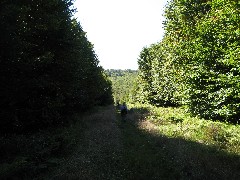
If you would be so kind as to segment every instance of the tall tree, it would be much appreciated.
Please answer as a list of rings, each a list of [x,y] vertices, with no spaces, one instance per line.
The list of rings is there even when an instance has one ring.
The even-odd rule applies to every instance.
[[[165,22],[165,36],[161,43],[156,44],[144,49],[140,54],[139,66],[140,72],[139,78],[143,83],[139,87],[140,93],[145,101],[162,105],[167,102],[175,104],[187,104],[192,114],[207,118],[222,120],[226,120],[234,122],[239,121],[240,110],[239,85],[240,67],[239,69],[240,49],[239,40],[240,35],[239,31],[240,17],[240,5],[238,1],[224,0],[187,0],[172,0],[168,5],[165,12],[166,21]]]
[[[1,100],[0,105],[0,121],[2,132],[6,127],[6,131],[18,129],[23,130],[37,129],[47,125],[63,123],[65,120],[64,115],[71,111],[77,110],[81,111],[96,104],[96,99],[106,95],[106,92],[110,93],[110,84],[103,74],[102,68],[98,66],[98,60],[93,50],[93,46],[87,39],[85,33],[78,22],[72,18],[74,10],[71,8],[72,4],[72,0],[43,0],[39,1],[15,0],[10,1],[4,0],[0,2],[0,32],[1,36],[0,41],[0,96]],[[106,96],[110,97],[111,93]]]
[[[237,121],[239,116],[240,111],[238,109],[240,100],[237,94],[239,94],[239,53],[239,26],[240,22],[239,9],[239,2],[235,1],[216,0],[210,1],[203,0],[199,1],[192,1],[174,0],[169,6],[166,12],[167,21],[166,24],[166,30],[167,36],[171,36],[171,43],[173,48],[172,53],[176,57],[174,63],[184,70],[186,86],[189,96],[186,97],[191,111],[194,114],[207,118],[228,120],[233,121]]]

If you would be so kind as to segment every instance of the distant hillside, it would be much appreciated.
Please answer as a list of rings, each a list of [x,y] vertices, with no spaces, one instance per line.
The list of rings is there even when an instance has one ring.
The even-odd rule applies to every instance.
[[[137,76],[138,72],[137,70],[133,70],[129,69],[125,70],[115,69],[107,69],[109,70],[105,70],[105,72],[109,77],[112,82],[112,86],[114,101],[115,103],[120,102],[118,103],[128,102],[132,102],[133,100],[133,93],[135,85],[135,80]]]
[[[104,71],[106,72],[105,73],[110,77],[119,76],[123,76],[127,74],[137,74],[138,71],[137,70],[125,69],[127,70],[115,69],[108,69]]]

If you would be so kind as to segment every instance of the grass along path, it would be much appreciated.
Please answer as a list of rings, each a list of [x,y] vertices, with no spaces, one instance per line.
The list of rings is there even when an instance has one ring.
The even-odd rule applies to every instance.
[[[52,132],[48,131],[27,137],[22,137],[5,140],[1,140],[1,152],[9,153],[9,157],[5,162],[0,164],[0,175],[1,179],[53,179],[110,180],[171,179],[193,179],[240,180],[240,155],[238,133],[238,126],[225,125],[234,132],[224,138],[219,139],[215,132],[210,131],[206,129],[208,123],[216,125],[212,122],[206,121],[206,125],[204,126],[182,115],[177,111],[171,112],[171,109],[155,109],[147,107],[135,106],[127,116],[127,122],[121,122],[120,114],[116,110],[114,106],[110,106],[100,108],[96,111],[90,112],[81,117],[75,116],[76,123],[71,126],[63,128],[59,128]],[[223,134],[223,129],[217,122],[219,130]],[[17,151],[11,152],[7,149],[13,150],[15,144]],[[203,129],[204,133],[199,134]],[[179,122],[181,126],[179,131]]]
[[[181,122],[180,121],[180,112],[173,114],[169,108],[161,109],[151,109],[154,107],[143,107],[134,108],[136,118],[131,118],[129,123],[123,131],[127,159],[130,171],[135,173],[129,179],[232,179],[240,179],[240,147],[237,142],[230,144],[228,148],[220,143],[212,143],[212,139],[207,133],[208,141],[204,135],[203,137],[204,141],[197,142],[200,140],[189,137],[189,133],[186,129],[184,132],[174,132],[176,131],[180,131],[178,123],[182,124],[182,128],[186,128],[186,126],[190,126],[190,133],[192,130],[194,125],[194,121],[190,122],[189,117],[182,117]],[[203,129],[195,127],[194,132],[199,131],[200,135]],[[237,130],[228,138],[239,137],[235,134]],[[166,111],[165,117],[162,111]],[[184,126],[185,121],[189,122]],[[172,125],[178,128],[173,129]],[[166,114],[171,114],[168,118]],[[197,126],[199,124],[195,118]],[[162,116],[158,111],[161,110]],[[230,128],[234,128],[230,124]],[[156,115],[156,110],[159,114]],[[187,138],[183,135],[188,135]]]
[[[122,175],[124,170],[122,162],[123,149],[120,129],[118,128],[117,123],[115,112],[115,108],[112,106],[108,106],[110,107],[104,108],[98,112],[88,116],[83,120],[87,123],[83,134],[83,138],[77,145],[76,151],[72,154],[73,155],[64,161],[66,162],[52,174],[49,179],[114,179],[122,179]]]
[[[144,108],[136,108],[128,115],[126,123],[121,122],[120,114],[116,112],[114,107],[109,107],[99,113],[94,114],[86,118],[87,125],[84,134],[84,139],[77,145],[79,146],[73,155],[57,170],[52,174],[51,179],[134,179],[138,180],[143,179],[224,179],[238,180],[240,176],[239,167],[240,169],[240,159],[238,155],[229,154],[213,146],[209,146],[196,142],[184,139],[180,137],[168,137],[159,132],[159,126],[144,118],[149,111]]]

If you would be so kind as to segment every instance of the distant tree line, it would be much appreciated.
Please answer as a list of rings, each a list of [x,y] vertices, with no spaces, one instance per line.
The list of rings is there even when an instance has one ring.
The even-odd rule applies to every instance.
[[[106,72],[105,73],[110,77],[124,76],[129,73],[130,74],[136,74],[137,72],[137,70],[127,69],[124,70],[120,69],[108,69],[104,71]]]
[[[167,6],[165,12],[165,35],[162,41],[145,48],[141,51],[138,62],[139,66],[138,85],[136,89],[137,93],[136,100],[142,102],[146,102],[161,106],[171,106],[186,105],[191,113],[200,117],[218,120],[234,122],[239,121],[240,113],[240,22],[240,2],[229,0],[172,0]]]
[[[86,35],[81,26],[73,17],[74,10],[72,7],[72,0],[42,0],[38,1],[20,0],[2,0],[0,3],[0,105],[0,132],[26,132],[67,122],[65,116],[72,112],[83,111],[95,105],[107,104],[112,102],[111,82],[98,64],[98,60],[93,50],[93,45],[87,40]]]
[[[135,80],[137,76],[137,70],[125,69],[127,70],[115,69],[108,69],[105,71],[111,80],[112,84],[114,102],[117,103],[117,102],[119,103],[128,102],[128,103],[133,101],[134,97],[133,98],[135,84]]]

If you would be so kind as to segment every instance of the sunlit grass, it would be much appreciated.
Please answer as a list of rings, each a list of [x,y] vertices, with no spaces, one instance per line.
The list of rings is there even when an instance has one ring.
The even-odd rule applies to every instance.
[[[130,105],[130,107],[135,107],[148,109],[149,113],[148,112],[144,118],[155,125],[159,133],[168,137],[173,137],[173,138],[177,137],[207,145],[215,146],[217,149],[226,151],[229,153],[240,155],[240,125],[235,125],[225,122],[214,121],[203,119],[197,117],[193,117],[187,112],[185,108],[181,107],[166,107],[168,108],[160,107],[156,107],[149,105],[134,104],[136,105]]]

